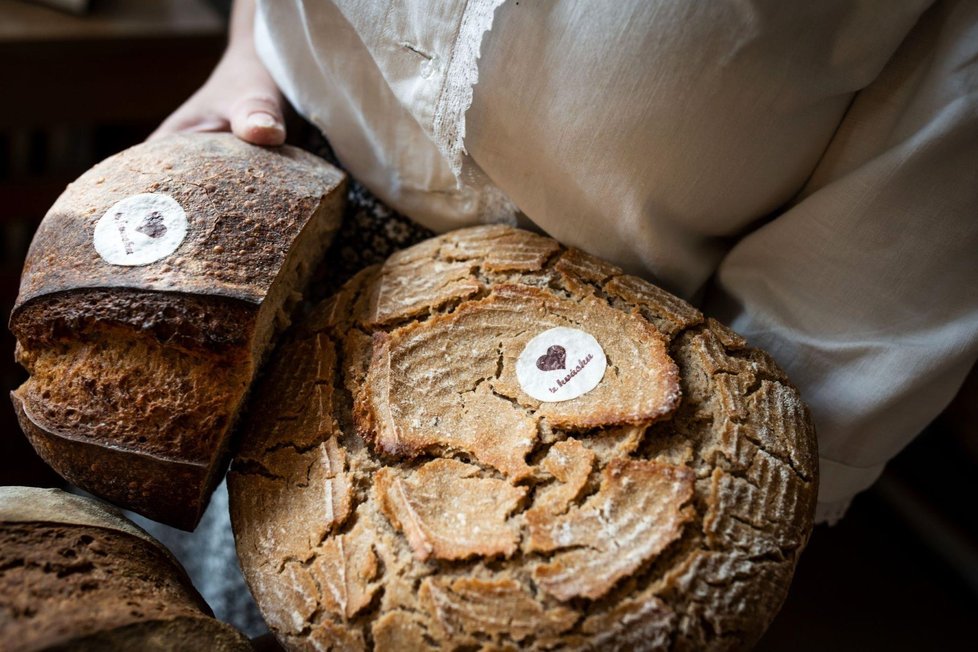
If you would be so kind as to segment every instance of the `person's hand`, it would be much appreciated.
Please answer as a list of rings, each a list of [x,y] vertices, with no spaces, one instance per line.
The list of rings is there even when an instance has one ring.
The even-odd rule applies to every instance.
[[[230,131],[243,140],[257,145],[281,145],[286,136],[282,110],[283,100],[277,86],[253,50],[231,46],[204,85],[161,124],[148,139],[152,140],[179,132],[213,132]]]
[[[214,132],[229,131],[243,140],[257,145],[281,145],[286,137],[283,116],[283,100],[279,90],[255,51],[253,33],[255,11],[254,0],[235,0],[231,13],[229,45],[218,65],[203,86],[161,124],[148,140],[152,140],[179,132]]]

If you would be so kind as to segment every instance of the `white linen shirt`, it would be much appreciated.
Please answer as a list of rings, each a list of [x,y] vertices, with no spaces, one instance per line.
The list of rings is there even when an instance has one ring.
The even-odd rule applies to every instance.
[[[322,130],[348,170],[391,206],[435,230],[527,218],[548,234],[657,282],[719,317],[777,359],[812,408],[818,434],[821,471],[818,518],[829,521],[841,516],[853,495],[871,485],[891,458],[942,409],[955,393],[978,353],[978,0],[822,0],[816,3],[779,0],[646,1],[515,0],[268,0],[259,3],[255,45],[292,105]]]

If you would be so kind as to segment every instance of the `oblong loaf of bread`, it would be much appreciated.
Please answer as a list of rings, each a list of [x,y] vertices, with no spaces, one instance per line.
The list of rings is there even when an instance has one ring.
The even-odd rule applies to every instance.
[[[0,642],[0,647],[28,651],[57,649],[158,651],[204,649],[226,652],[252,649],[247,639],[235,629],[211,617],[210,611],[170,553],[159,543],[108,506],[94,500],[52,490],[23,487],[0,487]]]
[[[339,225],[345,176],[317,157],[290,147],[267,149],[246,144],[227,134],[192,134],[139,145],[101,162],[68,187],[41,223],[28,254],[10,326],[18,341],[17,359],[32,376],[11,395],[21,424],[39,454],[66,479],[120,506],[184,529],[194,528],[224,470],[231,429],[244,396],[275,334],[285,327],[309,275]]]

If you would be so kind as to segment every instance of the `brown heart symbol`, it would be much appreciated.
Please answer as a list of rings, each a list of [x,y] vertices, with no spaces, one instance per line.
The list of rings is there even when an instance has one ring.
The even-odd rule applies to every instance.
[[[566,351],[563,346],[553,345],[548,348],[546,353],[538,358],[536,362],[537,368],[543,371],[549,371],[565,369],[566,359]]]
[[[151,238],[156,239],[162,237],[167,232],[167,228],[163,222],[163,217],[158,211],[154,211],[146,217],[141,225],[135,229],[137,231],[143,233]]]

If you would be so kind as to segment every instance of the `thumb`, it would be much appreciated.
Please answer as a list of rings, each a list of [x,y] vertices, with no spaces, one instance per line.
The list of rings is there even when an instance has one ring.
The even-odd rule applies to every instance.
[[[230,113],[231,130],[239,139],[258,145],[281,145],[285,140],[286,133],[284,123],[281,98],[269,95],[254,95],[244,97],[236,102],[232,107]]]

